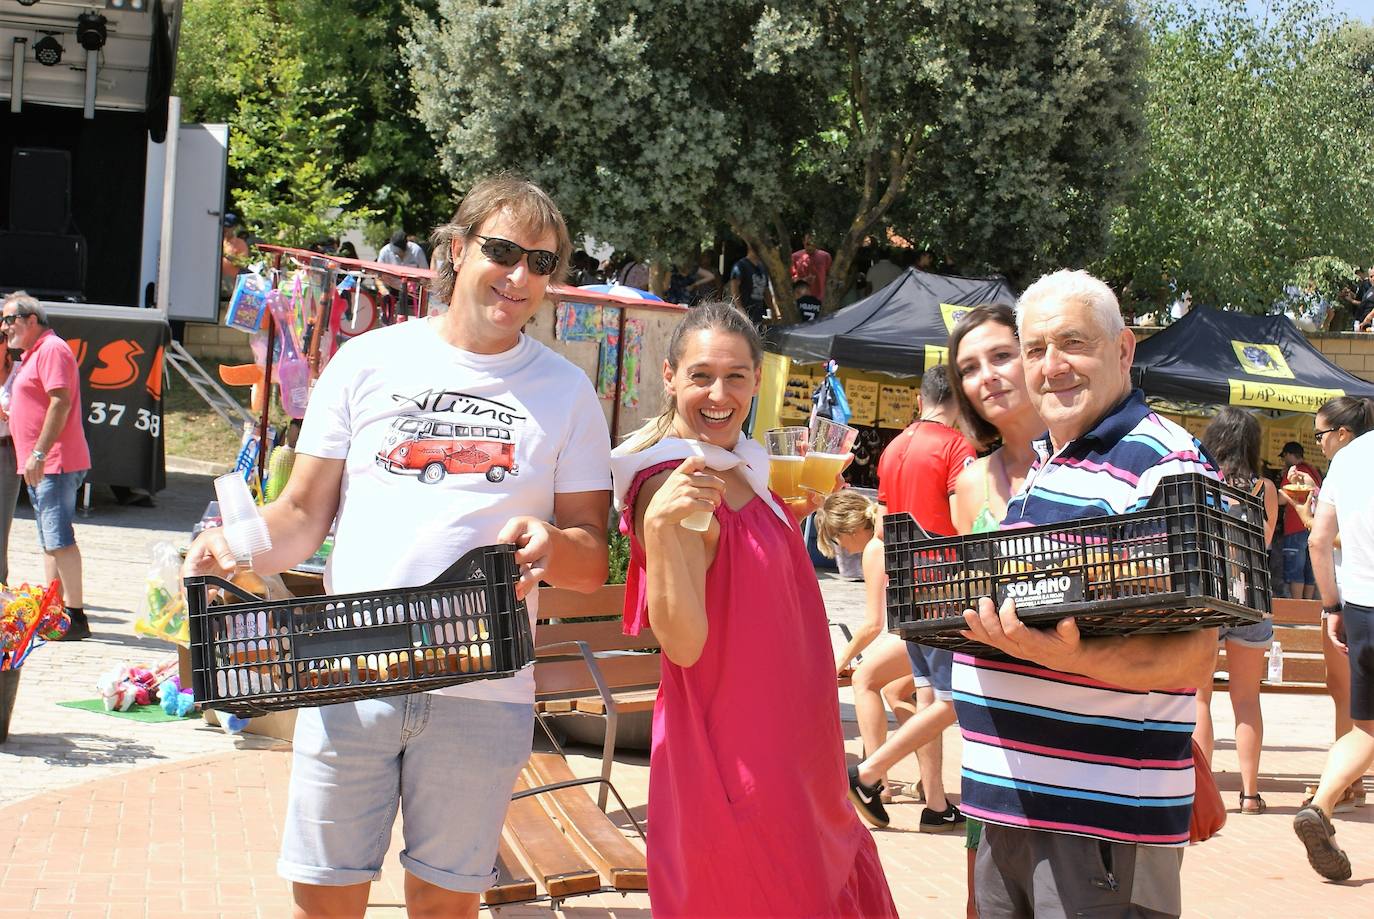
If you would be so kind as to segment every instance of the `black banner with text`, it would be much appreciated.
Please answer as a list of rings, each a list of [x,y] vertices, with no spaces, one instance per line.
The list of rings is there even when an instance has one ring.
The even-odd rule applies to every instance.
[[[170,340],[170,327],[154,311],[129,309],[130,318],[115,318],[101,314],[77,314],[78,306],[64,307],[61,315],[49,310],[51,328],[70,345],[80,367],[82,419],[93,462],[87,482],[139,488],[155,493],[165,487],[164,447],[162,433],[162,398],[164,350]]]

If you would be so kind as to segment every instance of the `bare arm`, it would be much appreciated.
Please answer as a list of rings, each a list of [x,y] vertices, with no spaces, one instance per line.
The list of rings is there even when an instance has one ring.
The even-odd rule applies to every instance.
[[[252,558],[254,570],[262,574],[277,573],[291,568],[312,555],[323,542],[336,515],[345,460],[298,454],[291,475],[283,492],[277,499],[260,510],[273,544],[271,550]],[[214,528],[201,532],[188,551],[183,571],[186,576],[201,574],[227,574],[233,571],[236,561],[224,538],[222,528]]]
[[[1339,543],[1339,526],[1335,506],[1329,503],[1318,502],[1318,509],[1312,524],[1309,542],[1309,552],[1315,580],[1323,607],[1336,608],[1341,602],[1339,588],[1335,578],[1333,550]],[[1327,616],[1325,626],[1328,634],[1337,648],[1348,655],[1341,614],[1334,613]]]
[[[514,543],[517,547],[516,562],[527,567],[522,577],[519,593],[522,597],[542,580],[552,585],[588,593],[605,583],[608,567],[608,551],[606,533],[610,496],[608,490],[554,494],[554,524],[535,517],[523,516],[514,518],[503,527],[497,538],[498,543]]]
[[[963,615],[970,628],[962,634],[1015,656],[1061,672],[1080,674],[1120,688],[1145,691],[1197,687],[1210,681],[1216,654],[1217,629],[1175,633],[1081,639],[1074,618],[1063,619],[1052,629],[1026,626],[1016,614],[1014,602],[1008,599],[998,611],[987,597],[980,599],[978,611],[966,610]]]
[[[691,456],[672,472],[650,478],[641,489],[636,500],[636,527],[645,548],[648,614],[650,623],[664,653],[677,665],[690,668],[700,657],[709,634],[705,605],[705,576],[719,536],[718,525],[713,519],[709,530],[702,534],[682,527],[681,520],[690,514],[718,506],[723,497],[724,483],[718,477],[704,472],[705,460]]]
[[[846,669],[854,657],[870,645],[885,629],[885,588],[887,579],[884,566],[883,542],[875,537],[866,544],[862,557],[862,566],[865,588],[865,617],[863,622],[853,633],[851,639],[836,661],[837,673]]]
[[[1265,533],[1265,545],[1267,546],[1272,540],[1278,519],[1279,508],[1278,503],[1278,490],[1270,479],[1261,479],[1262,485],[1262,500],[1264,511]]]

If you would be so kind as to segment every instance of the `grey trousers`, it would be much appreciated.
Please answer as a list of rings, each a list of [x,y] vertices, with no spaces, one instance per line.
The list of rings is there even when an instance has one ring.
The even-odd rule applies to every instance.
[[[1107,842],[1081,836],[985,824],[976,860],[975,893],[980,919],[1066,919],[1070,917],[1100,917],[1114,919],[1160,919],[1181,915],[1180,870],[1184,849]]]
[[[0,441],[0,584],[8,584],[9,579],[8,558],[8,541],[16,507],[17,499],[21,485],[21,480],[16,471],[17,463],[13,440],[9,437],[2,437]]]

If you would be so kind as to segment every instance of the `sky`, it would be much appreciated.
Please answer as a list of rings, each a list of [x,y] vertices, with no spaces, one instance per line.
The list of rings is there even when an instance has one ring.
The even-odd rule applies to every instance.
[[[1332,0],[1330,6],[1333,12],[1367,23],[1374,21],[1374,0]]]

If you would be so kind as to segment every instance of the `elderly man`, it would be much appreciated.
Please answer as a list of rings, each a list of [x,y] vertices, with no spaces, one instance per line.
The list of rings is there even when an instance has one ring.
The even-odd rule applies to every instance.
[[[64,605],[71,622],[63,640],[83,640],[92,634],[83,606],[82,561],[73,526],[77,492],[92,464],[82,425],[79,370],[70,346],[49,327],[46,312],[37,299],[19,291],[6,298],[0,308],[0,326],[5,332],[9,348],[24,353],[11,388],[9,422],[19,474],[23,477],[35,515],[47,580],[61,579]]]
[[[1033,915],[1179,916],[1181,909],[1179,869],[1188,837],[1194,781],[1190,743],[1195,714],[1192,686],[1210,677],[1216,642],[1215,629],[1182,633],[1084,639],[1072,618],[1044,630],[1022,624],[1011,600],[998,609],[986,598],[965,614],[968,636],[1013,656],[1012,662],[956,654],[953,685],[963,739],[963,811],[986,823],[976,865],[977,905],[983,918]],[[1009,504],[1003,528],[1056,523],[1084,517],[1128,512],[1142,507],[1161,478],[1180,473],[1217,474],[1193,436],[1149,410],[1128,379],[1136,342],[1123,323],[1116,298],[1106,284],[1082,271],[1060,271],[1037,280],[1020,298],[1018,318],[1027,388],[1049,432],[1035,444],[1039,454],[1022,489]]]
[[[445,314],[372,331],[345,344],[314,386],[298,443],[296,464],[283,495],[263,509],[273,548],[251,562],[260,573],[283,571],[313,554],[337,518],[335,546],[324,578],[330,594],[427,584],[473,547],[512,542],[526,571],[521,591],[540,581],[588,591],[605,582],[610,483],[606,422],[590,380],[580,369],[523,333],[572,249],[563,216],[542,189],[507,174],[473,184],[452,220],[434,233],[440,260],[433,294],[450,306]],[[292,882],[297,916],[362,917],[391,839],[398,803],[403,812],[405,896],[410,916],[476,917],[480,893],[492,884],[501,829],[514,782],[531,750],[534,680],[529,669],[511,678],[474,682],[429,692],[300,710],[279,873]],[[510,469],[412,469],[395,461],[393,431],[432,421],[435,429],[474,418],[514,447]],[[188,551],[187,573],[227,572],[236,562],[218,528],[204,532]]]

